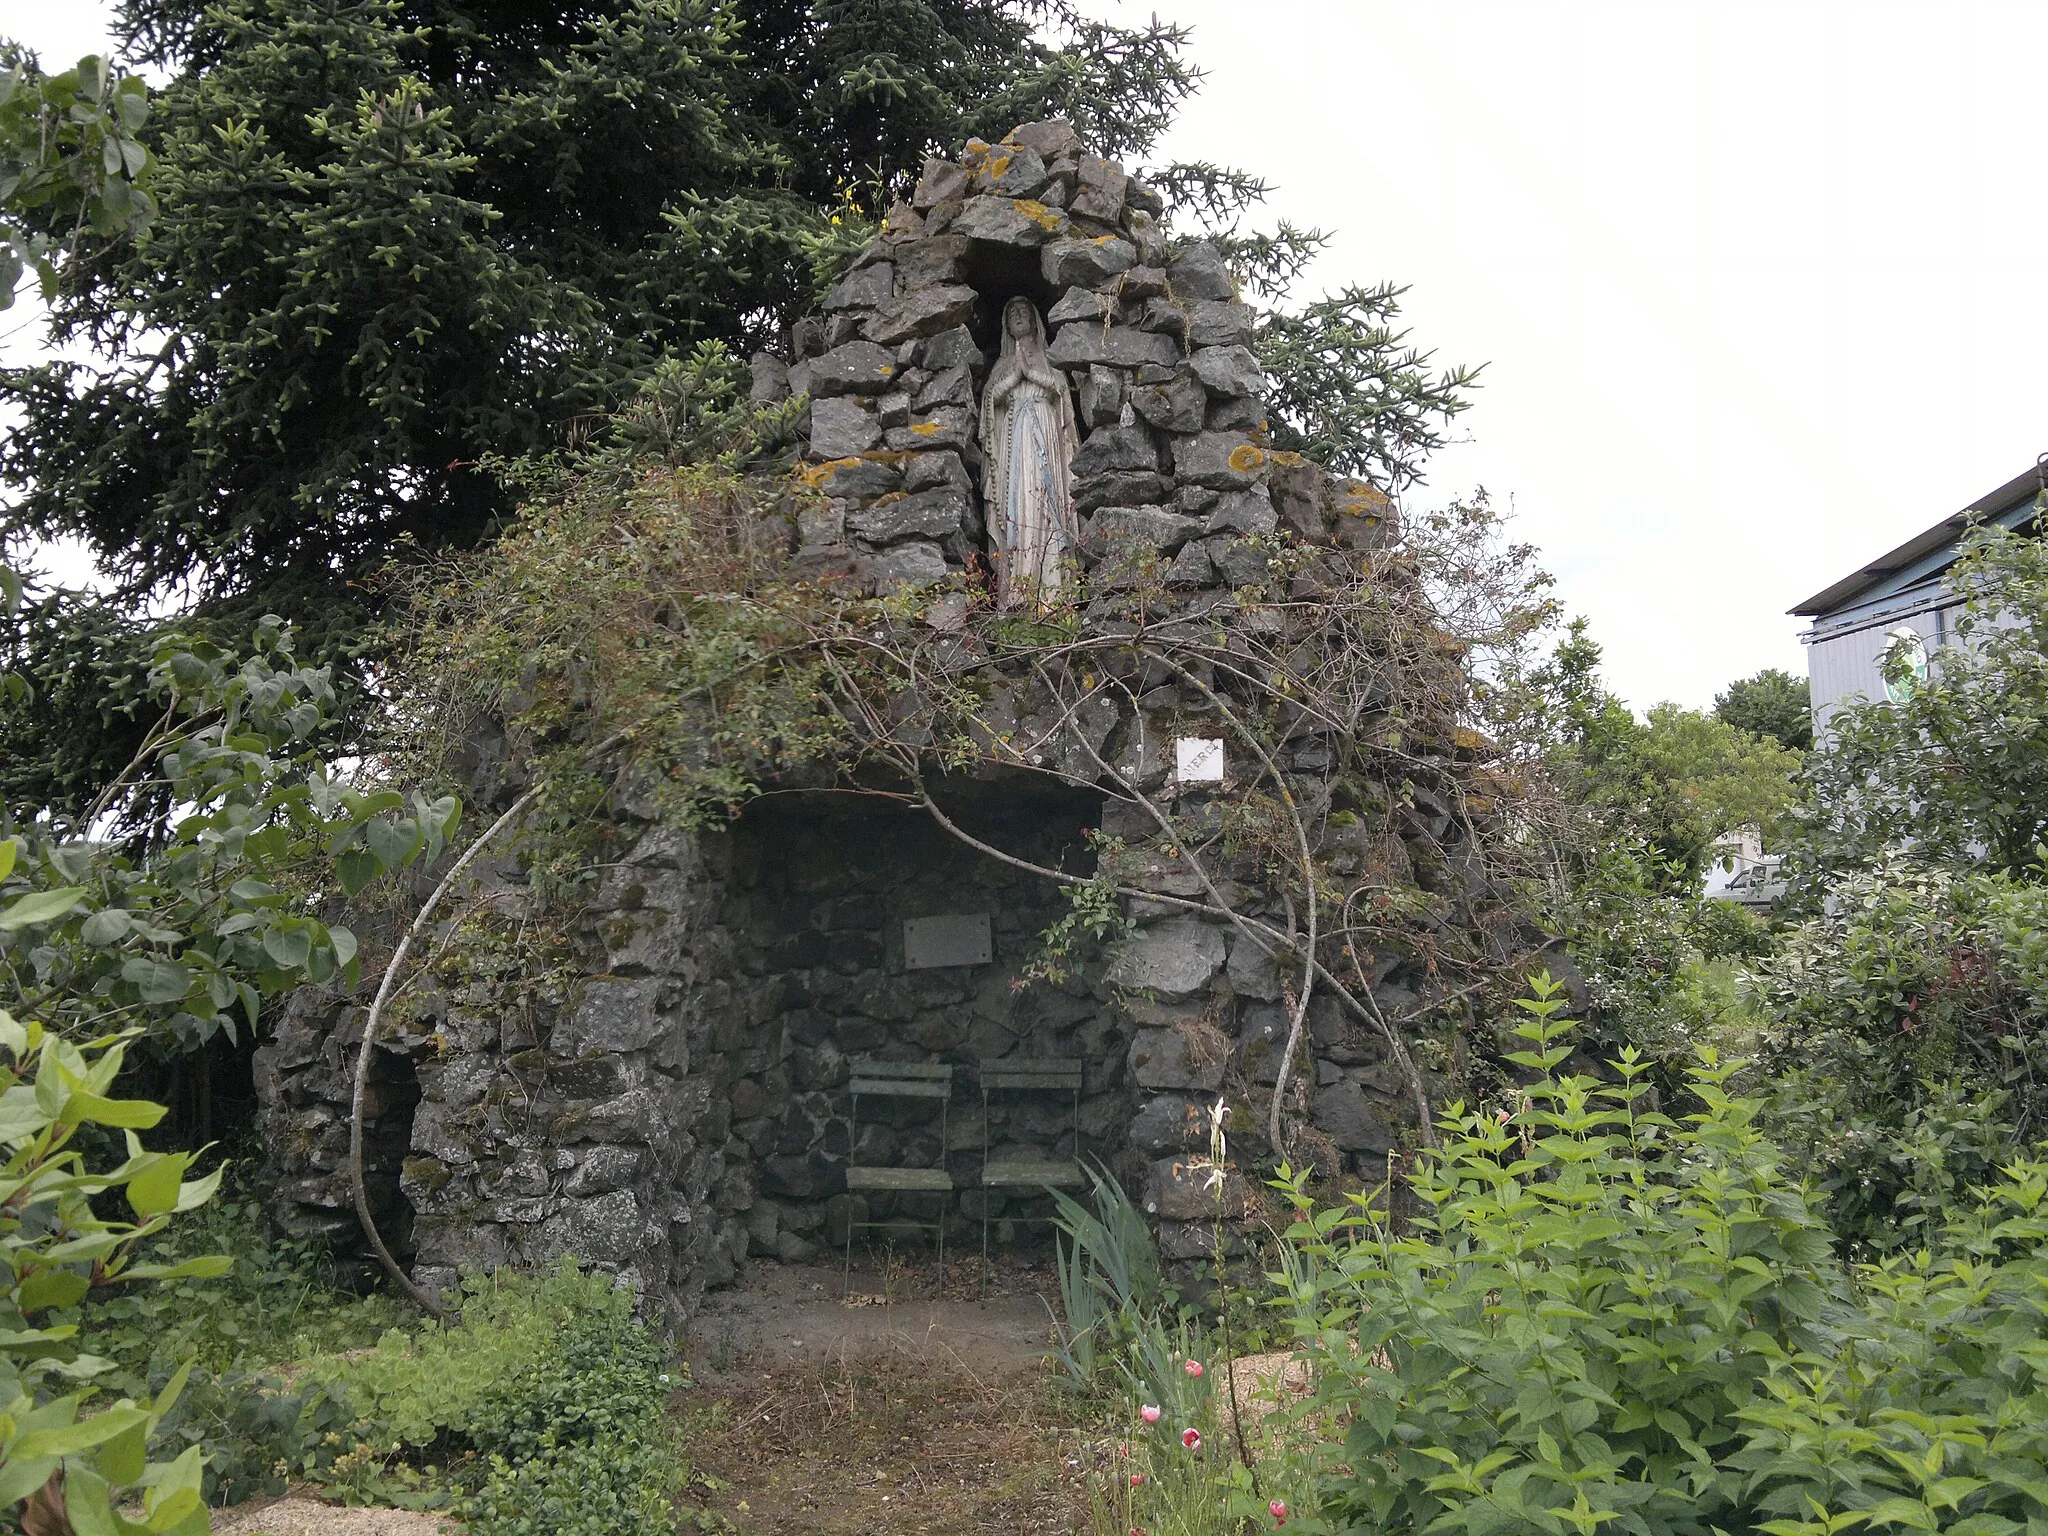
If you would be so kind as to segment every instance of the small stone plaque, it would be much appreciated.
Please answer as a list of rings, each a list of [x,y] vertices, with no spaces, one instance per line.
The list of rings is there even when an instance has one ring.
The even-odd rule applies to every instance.
[[[904,927],[904,950],[906,967],[910,969],[936,968],[988,964],[993,958],[990,919],[987,913],[973,914],[953,914],[906,920]]]
[[[1176,740],[1176,779],[1182,783],[1221,783],[1225,777],[1224,744],[1220,739],[1184,738]]]

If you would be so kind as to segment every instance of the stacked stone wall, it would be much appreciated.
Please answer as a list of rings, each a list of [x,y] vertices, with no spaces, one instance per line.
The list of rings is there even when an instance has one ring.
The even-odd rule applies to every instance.
[[[802,1261],[839,1242],[849,1217],[890,1217],[845,1192],[847,1064],[856,1055],[953,1062],[958,1073],[945,1148],[927,1112],[876,1106],[863,1159],[946,1162],[956,1240],[979,1225],[980,1068],[1005,1058],[1067,1056],[1085,1067],[1082,1153],[1102,1158],[1142,1200],[1172,1264],[1193,1268],[1214,1246],[1219,1193],[1203,1164],[1219,1099],[1239,1158],[1263,1156],[1262,1109],[1288,1028],[1276,965],[1230,924],[1171,905],[1205,888],[1177,847],[1111,780],[1158,798],[1186,828],[1219,827],[1238,783],[1174,784],[1172,742],[1214,733],[1212,708],[1186,680],[1134,659],[1121,696],[1070,714],[1032,697],[997,693],[988,725],[1045,775],[994,769],[952,789],[998,844],[1073,871],[1086,867],[1085,826],[1118,840],[1118,882],[1161,899],[1128,898],[1129,941],[1061,986],[1014,987],[1036,936],[1063,908],[1051,884],[969,851],[920,815],[786,791],[756,805],[731,833],[692,835],[659,826],[624,794],[612,861],[553,953],[512,973],[431,976],[414,988],[373,1080],[369,1183],[422,1280],[446,1285],[460,1269],[577,1256],[615,1270],[675,1316],[753,1256]],[[977,406],[1005,304],[1021,293],[1040,308],[1082,432],[1073,481],[1091,634],[1131,634],[1127,596],[1142,585],[1149,625],[1263,623],[1238,594],[1269,580],[1276,534],[1342,562],[1387,547],[1397,529],[1386,497],[1271,447],[1253,342],[1255,318],[1213,246],[1167,246],[1157,195],[1052,122],[926,165],[916,190],[779,355],[753,359],[756,398],[809,397],[797,513],[789,532],[793,576],[883,589],[986,574]],[[259,1091],[280,1212],[351,1246],[346,1154],[348,1076],[366,999],[307,991],[259,1055]],[[1338,781],[1334,743],[1309,722],[1285,743],[1279,768],[1331,870],[1396,885],[1442,880],[1462,830],[1420,765],[1399,789]],[[1413,1113],[1383,1039],[1323,993],[1308,1011],[1306,1142],[1321,1170],[1378,1182]],[[914,971],[904,962],[903,922],[923,915],[989,913],[995,954],[984,966]],[[1411,1016],[1441,983],[1393,947],[1361,958],[1365,987],[1385,1018]],[[541,917],[509,848],[474,897],[510,932]],[[991,1140],[1018,1156],[1050,1147],[1067,1111],[1027,1101],[1002,1109]],[[1242,914],[1284,925],[1285,902],[1258,889],[1254,864],[1218,863]],[[476,804],[509,803],[518,771],[484,753]],[[1251,1184],[1233,1172],[1220,1189],[1225,1226],[1258,1215]],[[1002,1206],[999,1217],[1043,1211],[1043,1198]]]

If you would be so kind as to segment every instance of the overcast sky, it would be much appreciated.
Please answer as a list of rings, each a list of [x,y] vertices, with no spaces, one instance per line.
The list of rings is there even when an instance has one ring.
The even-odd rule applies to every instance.
[[[1159,4],[1088,3],[1128,21],[1156,12],[1194,27],[1192,54],[1209,77],[1163,152],[1239,165],[1277,183],[1271,211],[1336,234],[1307,289],[1389,279],[1405,283],[1414,338],[1444,360],[1488,364],[1477,403],[1411,505],[1484,487],[1515,506],[1520,535],[1541,545],[1570,608],[1589,617],[1617,690],[1640,708],[1665,698],[1703,707],[1731,679],[1770,665],[1805,671],[1790,606],[2030,466],[2048,443],[2048,371],[2035,364],[2048,339],[2044,134],[2032,68],[2048,49],[2048,5],[1980,0],[1904,3],[1866,0],[1176,0]],[[104,42],[90,0],[0,0],[0,32],[35,43],[52,63]]]

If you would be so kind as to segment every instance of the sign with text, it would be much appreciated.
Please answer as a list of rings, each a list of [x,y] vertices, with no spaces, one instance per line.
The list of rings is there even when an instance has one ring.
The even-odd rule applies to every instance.
[[[1179,783],[1221,783],[1225,776],[1224,745],[1220,739],[1184,738],[1176,740],[1176,778]]]

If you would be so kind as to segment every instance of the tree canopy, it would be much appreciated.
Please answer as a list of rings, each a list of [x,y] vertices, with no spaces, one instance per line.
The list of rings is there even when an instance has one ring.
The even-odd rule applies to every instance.
[[[1193,83],[1171,26],[1118,30],[1030,0],[820,0],[816,4],[650,0],[468,7],[443,0],[126,0],[119,31],[140,57],[176,71],[161,94],[152,135],[162,216],[144,236],[67,271],[54,301],[55,333],[92,360],[49,362],[4,378],[24,425],[0,454],[17,530],[79,535],[137,591],[190,582],[201,595],[258,594],[270,609],[326,615],[345,586],[408,542],[429,548],[473,544],[508,504],[484,458],[547,450],[628,396],[655,359],[708,339],[759,344],[813,298],[820,275],[927,149],[1055,111],[1076,115],[1108,147],[1141,150]]]
[[[1768,668],[1734,682],[1715,698],[1714,716],[1723,723],[1798,751],[1810,749],[1813,740],[1809,683],[1781,669]]]

